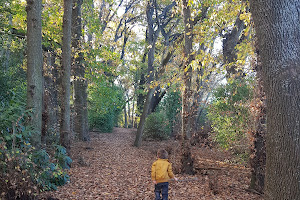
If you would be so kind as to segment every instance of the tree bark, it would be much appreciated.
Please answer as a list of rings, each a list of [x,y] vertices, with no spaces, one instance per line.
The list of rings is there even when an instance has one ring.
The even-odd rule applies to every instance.
[[[300,99],[300,81],[299,77],[300,71],[300,26],[299,22],[300,4],[299,0],[272,0],[258,1],[252,0],[250,5],[255,25],[256,33],[258,39],[259,47],[262,63],[262,73],[264,80],[264,87],[266,92],[267,106],[267,127],[266,150],[266,166],[265,189],[265,199],[300,199],[300,115],[300,109],[299,105]]]
[[[57,90],[58,80],[58,73],[57,66],[55,63],[56,56],[55,54],[51,52],[47,52],[46,55],[46,64],[45,62],[46,67],[44,67],[44,96],[43,103],[44,101],[43,119],[42,124],[43,122],[42,131],[42,142],[45,144],[50,144],[54,141],[50,141],[49,138],[50,134],[56,133],[58,126],[58,94]],[[60,140],[57,138],[53,138],[57,142]]]
[[[79,135],[79,139],[83,141],[88,141],[90,140],[88,124],[87,100],[87,81],[85,77],[85,68],[83,64],[83,54],[81,51],[82,33],[81,12],[82,0],[78,0],[75,2],[73,2],[72,21],[72,46],[74,50],[73,63],[72,67],[74,75],[74,97],[75,119],[75,132]]]
[[[26,9],[27,13],[27,108],[32,110],[32,115],[30,119],[29,123],[34,129],[31,136],[31,141],[34,147],[39,147],[41,143],[42,115],[43,101],[43,82],[42,69],[43,65],[42,44],[42,24],[41,20],[42,4],[42,0],[27,0],[27,5]]]
[[[64,4],[63,27],[62,50],[62,63],[61,94],[61,112],[60,135],[60,141],[61,145],[65,147],[70,152],[70,135],[71,131],[70,126],[70,116],[71,112],[70,107],[70,87],[71,59],[71,30],[72,8],[72,0],[64,0]]]
[[[203,79],[203,72],[204,70],[200,64],[200,68],[201,69],[197,68],[197,77],[195,82],[196,88],[196,92],[194,93],[193,102],[191,108],[191,129],[192,133],[197,132],[198,118],[198,110],[200,103],[201,100],[203,95],[203,91],[200,91],[202,85],[202,90],[204,90],[202,79]]]

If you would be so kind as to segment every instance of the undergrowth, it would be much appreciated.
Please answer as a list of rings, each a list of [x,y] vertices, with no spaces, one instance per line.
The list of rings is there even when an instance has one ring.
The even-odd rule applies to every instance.
[[[36,195],[39,191],[49,190],[53,190],[69,181],[69,177],[66,170],[69,168],[72,161],[70,157],[67,156],[66,149],[58,144],[54,144],[46,146],[41,144],[40,148],[35,148],[30,142],[31,135],[34,130],[30,127],[26,125],[26,121],[31,114],[30,110],[25,110],[25,104],[21,99],[23,98],[12,98],[10,102],[6,104],[2,104],[0,107],[1,116],[0,114],[0,183],[0,198],[7,199],[34,199]]]

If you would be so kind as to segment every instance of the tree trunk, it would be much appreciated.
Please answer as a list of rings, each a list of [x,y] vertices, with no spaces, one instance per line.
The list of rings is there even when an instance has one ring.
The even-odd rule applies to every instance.
[[[189,1],[188,0],[184,0],[182,1],[183,5],[183,15],[185,30],[184,38],[184,42],[183,57],[184,55],[182,69],[184,73],[183,78],[184,83],[182,95],[182,135],[184,139],[189,139],[191,136],[190,123],[189,118],[190,120],[190,106],[191,102],[190,101],[192,98],[191,84],[192,74],[192,67],[189,65],[191,61],[191,57],[193,38],[192,36],[193,26],[190,20],[191,20],[191,15],[190,6],[188,5]]]
[[[223,40],[223,56],[224,62],[226,65],[226,69],[227,73],[226,75],[229,79],[230,77],[234,78],[238,78],[243,76],[243,73],[241,69],[237,69],[236,63],[237,59],[237,52],[236,47],[239,41],[245,27],[244,21],[240,20],[240,14],[239,14],[235,22],[233,30],[225,35],[225,37]]]
[[[183,79],[184,83],[182,95],[182,147],[183,151],[182,160],[182,167],[181,169],[182,173],[190,174],[194,174],[193,163],[190,150],[190,144],[189,139],[191,138],[190,121],[190,101],[192,97],[191,85],[192,73],[192,67],[188,64],[190,64],[192,58],[191,56],[193,39],[192,34],[193,29],[193,25],[191,22],[191,12],[188,0],[182,0],[183,12],[183,17],[185,29],[184,38],[183,61]]]
[[[125,103],[124,110],[124,128],[128,128],[128,123],[127,116],[126,105]]]
[[[197,68],[197,77],[195,83],[196,88],[196,92],[194,93],[193,102],[191,108],[191,129],[192,133],[193,133],[197,132],[198,118],[198,112],[201,99],[202,99],[203,93],[204,92],[200,91],[201,89],[204,90],[202,79],[203,79],[203,72],[204,70],[201,65]]]
[[[138,114],[142,113],[145,97],[145,94],[144,96],[143,92],[145,88],[145,85],[146,81],[144,71],[143,69],[140,69],[141,74],[140,75],[140,79],[138,83],[138,88],[139,92],[137,96],[137,110]],[[142,63],[146,63],[144,62],[146,61],[142,62]]]
[[[42,4],[42,0],[27,0],[27,5],[26,9],[27,13],[27,108],[32,110],[32,114],[29,123],[34,129],[31,136],[31,141],[34,147],[39,147],[41,143],[42,115],[43,101],[43,82],[42,69],[43,65],[42,44],[42,24],[41,20]]]
[[[134,146],[139,147],[141,145],[142,139],[142,135],[144,128],[144,126],[150,105],[151,99],[154,93],[155,89],[154,88],[150,88],[147,94],[147,95],[143,110],[143,112],[140,118],[140,121],[138,127],[136,138],[134,144]]]
[[[128,120],[127,129],[129,124],[130,126],[131,122],[131,115],[130,117],[131,113],[130,104],[130,100],[128,96],[129,95],[126,95],[128,100],[127,104],[128,112]]]
[[[62,70],[61,87],[62,85],[61,92],[61,112],[60,135],[60,141],[61,145],[65,147],[70,152],[70,135],[71,131],[70,126],[70,113],[71,115],[70,106],[70,83],[71,61],[71,30],[72,8],[72,0],[64,0],[64,4],[63,27],[62,50]]]
[[[152,98],[152,100],[150,106],[149,113],[155,112],[156,109],[163,98],[167,92],[166,88],[164,91],[160,92],[161,88],[159,87],[157,87],[154,95]]]
[[[74,97],[75,119],[75,132],[79,135],[79,139],[83,141],[88,141],[90,140],[88,124],[87,100],[87,81],[85,77],[85,68],[83,64],[83,54],[81,51],[82,33],[81,12],[82,0],[78,0],[73,3],[72,20],[72,47],[74,48],[73,65],[72,65],[74,76]]]
[[[131,123],[131,127],[134,128],[135,120],[133,119],[135,119],[134,115],[135,111],[134,107],[135,105],[134,101],[135,102],[133,99],[132,104],[133,104],[132,107],[132,111],[131,118],[132,116]]]
[[[299,22],[300,4],[299,0],[273,0],[257,1],[251,0],[251,9],[258,39],[259,47],[262,63],[262,73],[267,102],[267,125],[266,150],[266,166],[265,189],[265,199],[300,199],[300,127],[300,109],[299,105],[300,99],[300,81],[299,77],[300,71],[300,26]]]

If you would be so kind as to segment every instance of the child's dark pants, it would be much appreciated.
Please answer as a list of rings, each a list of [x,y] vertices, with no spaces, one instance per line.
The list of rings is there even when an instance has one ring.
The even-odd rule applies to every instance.
[[[164,183],[159,183],[155,185],[155,200],[168,200],[168,189],[169,183],[167,182],[162,182]],[[162,193],[162,199],[161,197],[160,193],[161,195]]]

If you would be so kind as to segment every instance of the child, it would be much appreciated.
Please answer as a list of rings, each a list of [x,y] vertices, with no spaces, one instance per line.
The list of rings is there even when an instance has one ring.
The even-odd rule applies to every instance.
[[[154,189],[155,195],[155,200],[161,200],[160,194],[162,194],[162,200],[167,200],[168,198],[168,185],[169,185],[168,181],[173,178],[177,181],[172,171],[172,167],[170,162],[168,160],[168,154],[166,150],[162,149],[157,151],[157,159],[153,164],[151,170],[151,176],[152,180],[155,185],[155,191]]]

